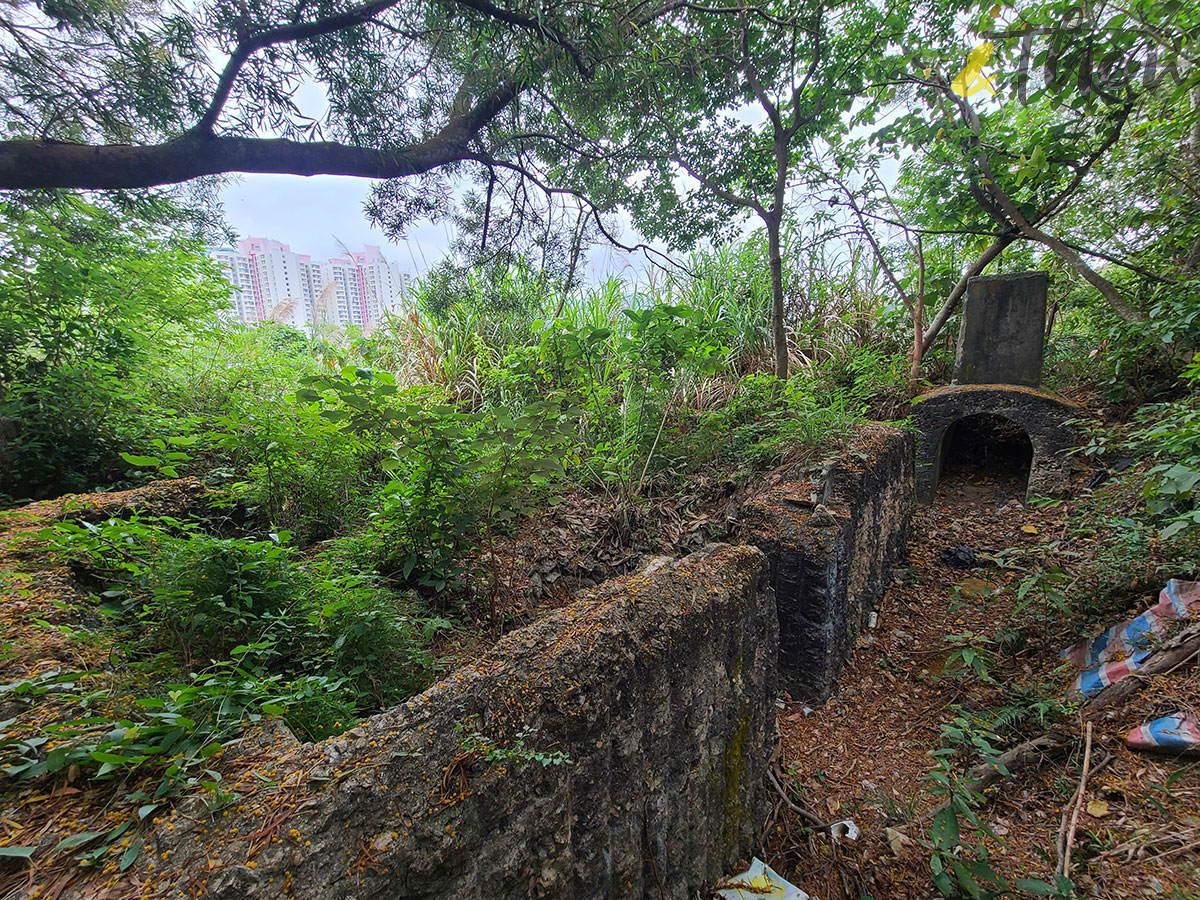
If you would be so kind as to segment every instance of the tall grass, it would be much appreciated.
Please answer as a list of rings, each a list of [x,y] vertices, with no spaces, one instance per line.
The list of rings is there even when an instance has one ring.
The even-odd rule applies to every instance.
[[[522,263],[484,272],[437,268],[416,283],[407,311],[389,317],[370,337],[345,349],[368,365],[394,372],[402,383],[432,385],[460,408],[479,409],[491,402],[506,405],[525,401],[565,375],[556,366],[557,341],[604,332],[607,336],[571,365],[586,367],[589,379],[617,384],[625,378],[619,348],[630,332],[626,311],[673,305],[699,311],[708,336],[727,349],[721,370],[711,374],[680,372],[675,402],[695,410],[714,408],[728,401],[741,377],[773,371],[773,350],[769,316],[772,297],[765,237],[756,233],[740,241],[693,252],[682,268],[635,283],[617,277],[569,291]],[[812,379],[858,366],[865,348],[883,346],[888,354],[904,346],[903,319],[869,247],[810,238],[793,231],[784,242],[784,286],[790,356],[797,376]],[[513,368],[525,372],[515,382]]]

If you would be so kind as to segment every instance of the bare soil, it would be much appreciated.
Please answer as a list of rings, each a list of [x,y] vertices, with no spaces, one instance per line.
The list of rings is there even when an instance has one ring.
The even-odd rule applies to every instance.
[[[1010,702],[1017,691],[1063,692],[1075,674],[1057,655],[1089,625],[1055,620],[1029,629],[1029,614],[1013,615],[1019,570],[983,567],[966,571],[947,566],[939,555],[948,548],[965,547],[1028,563],[1045,554],[1089,550],[1070,525],[1075,501],[1039,509],[1024,506],[1020,469],[989,474],[968,466],[947,473],[934,504],[917,510],[910,548],[910,568],[896,574],[879,607],[876,627],[866,632],[828,702],[816,711],[792,701],[780,712],[781,764],[789,790],[824,821],[853,820],[862,833],[855,843],[813,833],[780,801],[768,835],[767,859],[781,874],[822,900],[926,900],[939,895],[931,880],[925,837],[938,799],[929,793],[930,752],[946,746],[939,727],[960,709],[977,713]],[[1128,729],[1175,710],[1200,708],[1200,670],[1195,659],[1168,677],[1156,679],[1122,708],[1109,711],[1095,732],[1092,765],[1070,871],[1080,897],[1200,897],[1200,762],[1134,753],[1123,744]],[[1081,777],[1083,737],[1068,758],[1013,773],[1015,778],[992,791],[978,812],[996,837],[974,838],[964,822],[963,838],[988,849],[993,867],[1006,878],[1052,878],[1062,815]],[[994,636],[1025,622],[1023,645],[993,661],[995,684],[991,686],[953,664],[954,635]],[[1032,721],[1006,737],[1006,747],[1042,731]],[[1145,608],[1154,598],[1131,590],[1129,614]],[[961,771],[980,761],[967,751],[956,761]],[[1080,731],[1077,716],[1067,715],[1056,727]]]

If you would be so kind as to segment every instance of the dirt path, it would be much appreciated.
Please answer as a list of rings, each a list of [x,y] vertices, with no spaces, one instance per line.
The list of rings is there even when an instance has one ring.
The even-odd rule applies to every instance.
[[[954,546],[1036,559],[1045,546],[1058,548],[1071,540],[1069,503],[1040,510],[1016,502],[1021,485],[1009,477],[990,482],[969,471],[944,482],[935,505],[917,510],[910,548],[911,567],[896,574],[879,607],[876,627],[864,633],[829,702],[816,711],[792,701],[780,712],[781,763],[793,790],[825,822],[852,818],[863,834],[856,843],[832,847],[827,836],[813,836],[781,808],[768,837],[768,859],[786,876],[821,900],[937,897],[930,875],[928,851],[920,846],[937,800],[928,793],[933,751],[945,746],[940,728],[962,710],[977,714],[1003,706],[1026,710],[1026,719],[1004,735],[1006,747],[1045,729],[1030,709],[1035,692],[1056,697],[1071,677],[1052,650],[1065,644],[1052,632],[992,661],[995,686],[963,671],[953,652],[975,639],[1013,630],[1012,610],[1020,574],[995,568],[955,569],[939,556]],[[1103,898],[1200,896],[1194,841],[1200,838],[1200,774],[1197,767],[1131,753],[1121,743],[1126,730],[1162,706],[1144,697],[1111,716],[1097,734],[1097,759],[1113,755],[1084,798],[1099,801],[1081,821],[1073,875],[1079,894]],[[1051,878],[1062,812],[1078,781],[1081,762],[1077,752],[1070,760],[1047,764],[1002,786],[980,813],[996,835],[978,840],[963,826],[964,841],[988,848],[992,866],[1008,878]],[[1200,706],[1200,676],[1194,671],[1175,676],[1169,689],[1176,699]],[[978,761],[968,751],[959,762],[959,770]]]

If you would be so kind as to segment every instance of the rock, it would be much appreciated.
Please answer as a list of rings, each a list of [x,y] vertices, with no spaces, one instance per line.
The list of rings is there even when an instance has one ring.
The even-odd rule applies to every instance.
[[[837,517],[823,504],[818,504],[813,510],[808,522],[809,526],[819,528],[832,527],[838,523]]]
[[[912,846],[913,842],[902,829],[885,827],[885,835],[889,848],[893,855],[898,857],[904,855],[907,848]]]

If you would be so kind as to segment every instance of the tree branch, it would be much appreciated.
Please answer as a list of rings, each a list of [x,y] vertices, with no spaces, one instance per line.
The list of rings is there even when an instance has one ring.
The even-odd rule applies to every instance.
[[[928,350],[950,317],[954,313],[966,292],[970,279],[978,275],[1011,244],[1018,238],[1017,232],[1013,230],[997,236],[991,245],[983,251],[961,276],[925,332],[922,341],[922,353]]]
[[[308,39],[362,25],[396,4],[400,0],[371,0],[339,14],[307,22],[290,23],[253,34],[241,39],[227,61],[210,104],[191,131],[198,133],[211,133],[214,126],[231,93],[240,71],[251,56],[266,47]]]
[[[766,209],[756,200],[735,194],[714,181],[696,171],[677,153],[671,160],[681,167],[686,173],[699,182],[707,189],[711,191],[719,198],[730,204],[753,210],[765,220],[768,214]]]
[[[639,252],[666,271],[667,267],[653,259],[656,255],[672,267],[688,272],[685,266],[661,251],[644,243],[629,245],[622,242],[612,234],[602,220],[599,208],[583,193],[573,189],[546,184],[538,175],[519,163],[508,160],[495,159],[485,152],[475,152],[470,158],[483,164],[511,171],[535,186],[548,196],[561,195],[574,198],[582,207],[586,206],[599,231],[609,243],[621,250],[632,253]]]
[[[257,52],[270,46],[301,41],[366,24],[397,4],[400,0],[369,0],[342,13],[307,22],[295,22],[258,32],[241,39],[226,63],[209,106],[191,131],[199,133],[211,133],[245,63]],[[525,16],[497,6],[488,0],[451,0],[457,5],[480,13],[489,18],[527,30],[560,47],[569,55],[582,75],[591,78],[593,66],[582,51],[556,29],[535,18]]]
[[[447,164],[473,158],[467,144],[518,95],[524,84],[509,78],[476,105],[451,119],[437,134],[415,145],[389,149],[377,149],[326,142],[297,142],[284,139],[262,139],[187,133],[166,143],[147,146],[117,145],[96,146],[61,142],[25,140],[0,142],[0,189],[74,188],[79,189],[117,189],[146,187],[180,182],[203,176],[233,172],[308,175],[326,174],[376,178],[392,178],[421,174]]]

